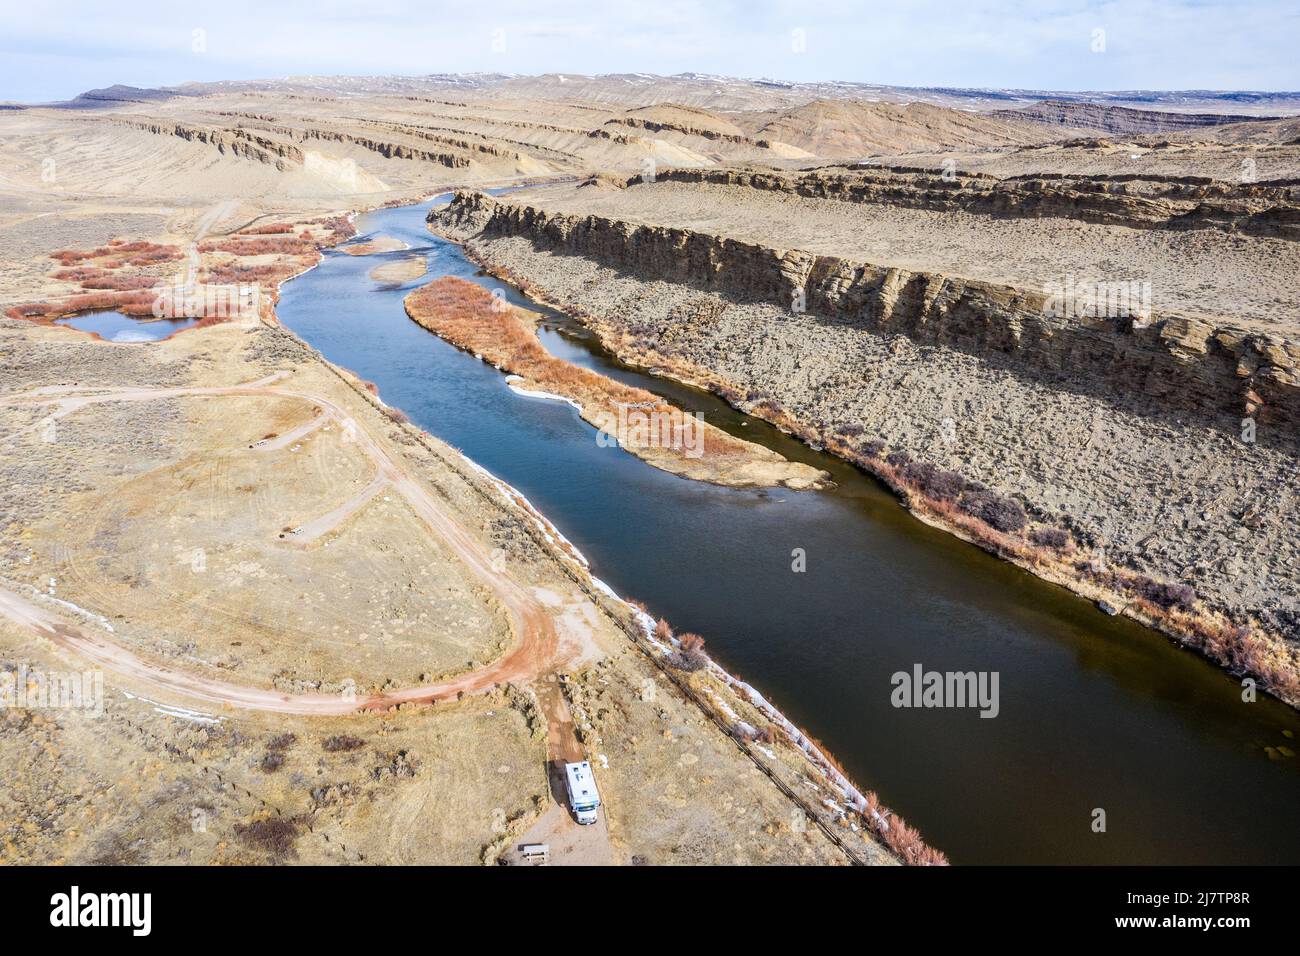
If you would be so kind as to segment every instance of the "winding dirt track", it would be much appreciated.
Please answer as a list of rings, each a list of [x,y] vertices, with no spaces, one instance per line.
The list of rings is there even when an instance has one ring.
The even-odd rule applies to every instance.
[[[282,372],[254,382],[230,387],[86,390],[73,386],[57,386],[4,396],[0,405],[55,405],[49,418],[61,418],[91,404],[106,402],[152,401],[191,396],[273,396],[301,400],[323,409],[323,414],[290,434],[297,439],[332,418],[345,428],[376,467],[376,477],[360,495],[306,526],[297,543],[304,544],[335,526],[386,486],[392,488],[479,581],[493,591],[510,620],[513,641],[506,654],[491,664],[440,683],[363,696],[293,694],[233,684],[147,661],[113,639],[110,631],[92,633],[68,624],[51,610],[0,587],[0,614],[20,625],[37,630],[55,644],[102,667],[145,684],[164,694],[175,694],[214,705],[287,714],[335,715],[388,708],[403,703],[431,703],[485,690],[503,682],[529,682],[555,666],[559,644],[553,619],[534,596],[506,575],[493,570],[491,558],[482,545],[445,512],[421,484],[402,469],[358,422],[339,406],[323,396],[272,386]],[[260,446],[262,451],[283,446],[287,441]]]

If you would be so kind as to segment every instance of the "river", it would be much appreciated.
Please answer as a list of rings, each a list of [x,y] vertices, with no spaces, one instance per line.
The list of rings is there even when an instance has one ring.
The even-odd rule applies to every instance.
[[[401,300],[412,288],[441,274],[467,277],[532,306],[518,291],[480,271],[457,246],[428,234],[424,218],[431,203],[380,210],[358,218],[359,233],[394,235],[411,250],[355,257],[331,250],[318,267],[283,285],[279,320],[329,359],[376,383],[384,400],[521,491],[587,556],[596,575],[680,629],[699,632],[717,661],[753,684],[830,750],[864,789],[871,788],[956,863],[1297,863],[1300,857],[1300,757],[1300,715],[1272,699],[1242,702],[1240,682],[1166,639],[1125,619],[1105,617],[1089,603],[912,518],[876,481],[701,392],[625,368],[570,319],[548,311],[541,338],[552,353],[671,398],[726,429],[828,470],[839,484],[825,493],[726,489],[670,476],[617,449],[598,446],[594,431],[567,404],[515,395],[497,370],[451,347],[407,318]],[[891,706],[891,675],[920,664],[927,670],[998,672],[999,713],[985,720],[974,709],[904,709]],[[425,257],[429,276],[399,285],[371,280],[372,267],[405,256]],[[802,548],[807,570],[792,571],[792,551]],[[1097,809],[1105,812],[1105,831],[1096,833]]]

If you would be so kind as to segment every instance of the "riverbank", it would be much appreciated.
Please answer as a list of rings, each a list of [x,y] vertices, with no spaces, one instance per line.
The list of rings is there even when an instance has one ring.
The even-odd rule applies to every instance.
[[[309,279],[310,294],[281,303],[279,320],[328,358],[376,384],[383,400],[512,484],[579,547],[611,590],[637,596],[674,625],[707,636],[712,655],[778,703],[790,720],[824,740],[851,778],[867,782],[957,862],[1212,860],[1247,852],[1262,860],[1287,858],[1251,835],[1262,827],[1276,835],[1291,776],[1294,712],[1266,699],[1251,707],[1211,668],[1123,618],[1106,618],[1072,596],[912,520],[878,486],[838,458],[816,451],[711,397],[608,361],[576,323],[549,315],[537,327],[550,354],[702,412],[728,430],[832,474],[837,486],[829,491],[774,495],[683,480],[599,446],[563,402],[518,400],[493,366],[470,358],[410,320],[401,303],[415,285],[350,294],[370,264],[332,255]],[[890,706],[890,674],[920,661],[961,670],[997,670],[1002,678],[1003,710],[998,720],[971,720],[973,713],[899,711]],[[466,260],[462,247],[429,237],[423,221],[427,206],[379,211],[358,222],[362,229],[400,234],[414,249],[424,246],[432,274],[468,278],[526,308],[528,299]],[[641,724],[638,712],[604,704],[583,710],[611,765],[640,761],[646,739],[690,742],[676,725]],[[1100,843],[1072,809],[1085,805],[1129,806],[1124,828]],[[1228,800],[1247,780],[1253,811],[1206,826],[1204,807]],[[642,744],[617,758],[606,749],[630,733]],[[1088,774],[1060,774],[1061,746]],[[808,554],[807,574],[791,573],[794,548]],[[599,671],[571,684],[606,690]],[[353,305],[342,314],[327,304],[346,299]],[[1157,782],[1180,779],[1175,793]]]
[[[947,859],[873,792],[857,785],[827,752],[754,688],[730,674],[695,646],[684,656],[681,643],[665,621],[655,622],[640,603],[623,599],[593,573],[585,556],[518,490],[462,454],[469,471],[464,473],[487,499],[519,515],[533,540],[635,646],[640,654],[745,755],[771,784],[798,808],[790,824],[768,824],[767,836],[822,834],[855,864],[947,865]],[[462,279],[437,279],[406,296],[402,307],[417,324],[492,362],[494,349],[529,372],[526,382],[558,388],[579,378],[591,387],[573,390],[588,399],[659,402],[654,396],[569,366],[559,372],[560,385],[534,364],[544,352],[523,309],[495,307],[491,293]],[[588,661],[561,676],[563,694],[586,729],[578,734],[586,744],[615,748],[602,702],[612,675],[607,657],[593,669]],[[717,477],[736,465],[719,466],[718,461],[736,454],[735,446],[743,446],[744,455],[783,462],[788,476],[824,473],[783,459],[758,445],[742,442],[710,426],[711,444],[701,473]],[[323,362],[362,399],[390,413],[372,384],[322,358]],[[441,440],[404,420],[396,426],[450,464]],[[502,315],[535,345],[507,351],[499,345]],[[483,324],[448,322],[447,305],[458,305]],[[661,701],[643,679],[635,691],[643,703]],[[629,759],[644,750],[635,734],[627,742]],[[597,413],[588,421],[597,427],[611,424]],[[602,756],[604,778],[610,777],[608,759]]]
[[[749,414],[764,418],[878,476],[901,494],[917,514],[1049,580],[1160,630],[1294,705],[1300,702],[1300,653],[1295,640],[1297,546],[1285,517],[1295,495],[1286,491],[1295,459],[1277,425],[1258,443],[1235,442],[1215,426],[1183,422],[1146,407],[1116,406],[1117,396],[1095,397],[1072,386],[1066,391],[990,355],[977,357],[962,348],[864,329],[810,312],[793,312],[746,298],[742,289],[763,250],[716,241],[715,290],[682,282],[680,257],[665,261],[654,230],[633,226],[630,233],[591,228],[525,205],[460,194],[432,219],[435,229],[461,242],[483,266],[583,321],[622,360],[712,391]],[[603,245],[612,234],[631,237],[618,250]],[[1252,561],[1264,574],[1243,578]]]
[[[4,404],[4,433],[20,445],[9,469],[30,461],[31,477],[10,489],[3,578],[49,615],[2,616],[0,639],[6,658],[46,672],[68,652],[102,666],[108,694],[103,722],[13,714],[2,764],[15,818],[43,839],[15,838],[2,855],[11,862],[108,861],[130,839],[132,862],[470,863],[495,860],[550,802],[542,767],[555,758],[546,729],[586,735],[605,800],[612,857],[616,862],[828,864],[896,862],[843,802],[834,810],[812,794],[839,792],[796,741],[774,741],[757,758],[625,636],[634,612],[581,573],[584,560],[521,495],[417,426],[403,423],[365,382],[324,358],[278,324],[215,323],[193,334],[131,351],[34,323],[2,321],[3,353],[21,365],[20,400]],[[319,548],[288,547],[274,531],[331,511],[369,478],[364,451],[378,449],[390,487],[328,530]],[[490,566],[553,632],[552,642],[531,643],[508,672],[502,603],[473,579]],[[159,839],[163,821],[202,801],[214,811],[210,831]],[[74,400],[52,443],[24,424],[64,392]],[[74,773],[55,774],[30,755],[33,736],[44,752],[81,755]],[[82,818],[80,797],[112,785],[120,810]],[[138,542],[165,526],[180,560],[154,561]],[[123,790],[124,764],[158,768]],[[303,276],[323,276],[350,257],[332,256]],[[70,462],[94,486],[67,487]],[[368,283],[367,262],[357,261],[350,281]],[[60,385],[72,371],[91,395]],[[122,505],[133,510],[128,528],[112,517]],[[299,694],[319,709],[298,713]]]
[[[538,341],[530,314],[498,298],[476,284],[452,277],[440,277],[407,295],[403,304],[408,315],[423,327],[518,378],[510,385],[524,395],[571,400],[586,421],[598,430],[602,442],[618,445],[655,467],[686,478],[733,487],[786,487],[796,491],[825,487],[827,475],[804,464],[790,462],[762,446],[740,440],[640,389],[632,388],[550,356]]]

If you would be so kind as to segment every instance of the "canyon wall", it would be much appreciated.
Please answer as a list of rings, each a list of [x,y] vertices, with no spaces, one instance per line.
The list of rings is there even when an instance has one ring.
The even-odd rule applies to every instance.
[[[1167,632],[1234,671],[1256,675],[1282,698],[1300,704],[1300,542],[1293,531],[1300,495],[1295,479],[1300,398],[1297,346],[1284,338],[1191,316],[1154,315],[1145,323],[1052,315],[1045,295],[990,283],[875,266],[670,228],[559,214],[525,203],[463,192],[429,215],[432,229],[459,241],[488,269],[578,317],[624,360],[708,389],[877,475],[894,487],[915,512],[1035,572]]]
[[[1007,218],[1067,218],[1086,222],[1142,228],[1196,229],[1212,228],[1252,235],[1300,240],[1300,180],[1290,179],[1235,183],[1194,176],[1166,176],[1150,173],[1128,176],[1068,176],[1057,172],[998,178],[982,174],[907,167],[843,169],[834,167],[795,175],[763,170],[731,169],[675,169],[657,173],[656,181],[733,186],[843,202],[890,205],[947,212],[960,211]],[[642,182],[636,176],[628,184]]]
[[[1031,120],[1071,128],[1087,128],[1120,135],[1140,135],[1163,132],[1191,130],[1221,125],[1270,119],[1274,117],[1236,114],[1184,113],[1138,109],[1103,104],[1045,100],[1023,108],[991,111],[992,116],[1009,121]]]
[[[1069,317],[1047,294],[931,273],[913,272],[792,250],[782,250],[680,229],[550,213],[537,207],[497,201],[478,193],[460,193],[438,220],[445,225],[485,238],[524,236],[537,248],[594,258],[604,265],[633,272],[640,278],[687,284],[741,300],[769,303],[787,308],[793,320],[802,311],[880,335],[905,335],[918,344],[942,346],[995,362],[1012,372],[1163,417],[1192,418],[1236,434],[1253,427],[1256,441],[1295,447],[1300,416],[1300,347],[1280,335],[1251,331],[1193,316],[1151,315],[1147,320]]]
[[[303,162],[304,156],[299,148],[262,137],[241,129],[224,130],[178,122],[137,121],[113,116],[111,122],[157,135],[172,136],[188,141],[202,143],[212,147],[221,153],[229,152],[234,155],[273,166],[278,170],[284,171]]]

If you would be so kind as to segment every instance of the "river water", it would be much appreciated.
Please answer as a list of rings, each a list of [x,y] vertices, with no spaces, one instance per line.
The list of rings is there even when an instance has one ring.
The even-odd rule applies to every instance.
[[[320,266],[285,284],[277,311],[282,322],[333,361],[376,383],[384,400],[522,491],[588,557],[596,575],[680,629],[699,632],[717,661],[756,686],[840,760],[864,789],[871,788],[957,863],[1297,863],[1300,855],[1300,757],[1300,715],[1271,699],[1243,703],[1239,681],[1133,622],[1104,616],[1089,603],[914,520],[872,479],[703,393],[625,368],[596,345],[572,320],[548,311],[541,338],[552,353],[674,399],[724,428],[830,471],[839,485],[826,493],[726,489],[670,476],[615,448],[598,446],[595,433],[567,404],[517,395],[506,387],[503,373],[446,344],[405,317],[401,299],[427,279],[450,273],[505,290],[512,301],[532,305],[514,289],[480,272],[457,247],[427,233],[425,216],[432,203],[376,211],[357,220],[360,232],[404,239],[411,250],[359,257],[329,251]],[[891,674],[925,670],[998,672],[999,714],[984,720],[975,709],[904,709],[891,705]],[[370,279],[373,266],[407,256],[424,257],[430,275],[401,285]],[[792,571],[792,551],[806,554],[806,572]]]

